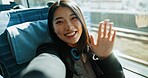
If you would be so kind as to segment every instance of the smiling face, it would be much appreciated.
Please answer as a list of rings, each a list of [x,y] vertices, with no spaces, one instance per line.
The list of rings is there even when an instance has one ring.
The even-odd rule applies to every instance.
[[[54,15],[53,21],[53,25],[54,31],[60,39],[68,44],[68,45],[73,46],[78,42],[81,36],[82,32],[82,26],[80,21],[76,15],[67,7],[58,7],[55,12]]]

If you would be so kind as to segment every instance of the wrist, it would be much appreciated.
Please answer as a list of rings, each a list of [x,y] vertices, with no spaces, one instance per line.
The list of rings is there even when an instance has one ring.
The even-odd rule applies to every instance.
[[[99,56],[93,53],[92,59],[95,60],[104,60],[108,58],[112,53],[106,56]]]

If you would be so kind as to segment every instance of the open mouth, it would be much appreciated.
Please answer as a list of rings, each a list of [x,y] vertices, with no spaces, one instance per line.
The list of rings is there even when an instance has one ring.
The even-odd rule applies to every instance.
[[[70,38],[74,37],[77,32],[75,31],[73,32],[71,32],[64,35],[69,38]]]

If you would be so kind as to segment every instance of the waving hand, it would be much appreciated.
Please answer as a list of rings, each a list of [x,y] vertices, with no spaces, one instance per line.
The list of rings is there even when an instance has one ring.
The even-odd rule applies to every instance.
[[[94,39],[91,35],[90,38],[90,42],[91,42],[90,46],[92,51],[99,57],[103,58],[107,58],[112,52],[113,47],[116,34],[116,30],[114,30],[112,29],[113,25],[113,23],[110,23],[109,20],[104,20],[106,21],[100,22],[98,32],[97,42],[95,44]]]

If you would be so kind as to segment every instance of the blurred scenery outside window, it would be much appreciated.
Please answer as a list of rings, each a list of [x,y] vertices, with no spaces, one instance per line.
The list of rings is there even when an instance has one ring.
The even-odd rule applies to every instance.
[[[85,17],[89,18],[87,19],[86,20],[86,21],[91,31],[96,30],[95,27],[98,27],[98,23],[105,19],[109,19],[114,22],[114,27],[118,30],[114,48],[115,52],[119,52],[123,54],[128,55],[132,60],[148,65],[148,0],[135,0],[137,1],[129,0],[90,0],[83,0],[78,2],[84,12],[84,15],[87,14]],[[87,17],[88,15],[89,17]],[[88,19],[88,23],[87,21]]]

